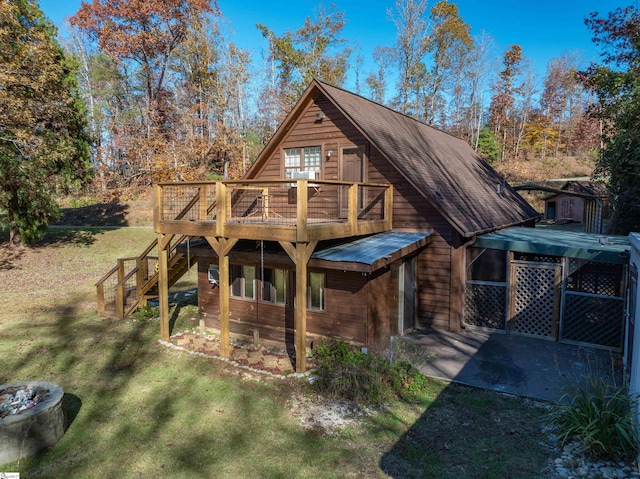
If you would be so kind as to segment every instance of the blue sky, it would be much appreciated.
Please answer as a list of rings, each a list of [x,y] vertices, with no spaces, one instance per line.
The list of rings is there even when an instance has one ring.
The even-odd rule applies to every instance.
[[[473,36],[485,30],[495,41],[495,55],[500,58],[509,45],[518,43],[541,76],[544,72],[549,59],[560,56],[565,51],[578,51],[586,63],[598,60],[598,51],[591,40],[591,33],[584,24],[584,18],[592,11],[599,11],[602,17],[615,8],[635,4],[636,0],[619,1],[614,0],[456,0],[461,16],[472,28]],[[254,68],[258,68],[261,51],[266,48],[266,44],[254,24],[261,23],[278,33],[299,28],[307,16],[313,16],[319,2],[284,0],[257,1],[237,0],[219,0],[219,6],[235,32],[234,41],[240,47],[250,52],[254,59]],[[353,45],[357,43],[365,60],[365,74],[371,67],[372,52],[377,45],[392,46],[395,38],[395,29],[387,14],[387,10],[393,6],[395,0],[333,0],[339,10],[344,11],[348,21],[342,36]],[[48,17],[62,29],[64,19],[77,11],[80,6],[80,0],[40,0],[40,6]],[[430,0],[428,6],[435,4],[437,0]],[[332,1],[325,1],[323,5],[328,6]],[[350,77],[349,84],[355,81]]]

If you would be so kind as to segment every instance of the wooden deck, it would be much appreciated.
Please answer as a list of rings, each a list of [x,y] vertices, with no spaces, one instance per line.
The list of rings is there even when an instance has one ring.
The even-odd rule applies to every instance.
[[[229,181],[190,183],[162,183],[155,186],[154,229],[158,234],[177,234],[195,236],[297,242],[308,242],[377,233],[392,230],[392,209],[393,191],[391,185],[312,180],[275,180],[271,181]]]

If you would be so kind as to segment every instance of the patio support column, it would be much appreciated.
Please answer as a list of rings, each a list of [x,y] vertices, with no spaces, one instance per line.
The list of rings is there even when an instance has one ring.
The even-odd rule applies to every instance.
[[[237,243],[238,239],[217,238],[213,237],[206,237],[206,239],[218,256],[219,274],[220,279],[219,290],[219,298],[220,302],[219,307],[220,337],[220,356],[227,358],[230,356],[230,345],[229,341],[230,327],[230,319],[229,298],[230,294],[229,287],[229,260],[228,255],[232,248]]]
[[[170,337],[169,318],[168,283],[168,247],[173,235],[158,234],[158,280],[157,280],[159,300],[160,322],[160,333],[162,341],[169,341]]]
[[[306,371],[306,324],[308,268],[307,269],[308,262],[314,250],[317,245],[317,241],[306,243],[298,243],[294,244],[283,241],[278,242],[296,265],[295,315],[294,314],[295,332],[296,372],[303,373]]]

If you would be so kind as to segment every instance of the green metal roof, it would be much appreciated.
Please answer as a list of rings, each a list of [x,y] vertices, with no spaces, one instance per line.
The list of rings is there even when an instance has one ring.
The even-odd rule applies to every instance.
[[[624,236],[603,235],[543,228],[512,227],[504,230],[478,236],[473,246],[483,248],[577,258],[603,262],[625,264],[629,262],[630,243],[628,238]]]

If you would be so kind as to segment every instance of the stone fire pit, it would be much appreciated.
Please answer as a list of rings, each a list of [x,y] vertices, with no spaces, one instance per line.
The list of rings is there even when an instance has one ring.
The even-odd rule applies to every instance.
[[[63,389],[54,383],[43,381],[24,382],[0,385],[0,404],[16,403],[16,407],[9,411],[0,411],[0,465],[9,463],[34,454],[44,448],[49,447],[57,443],[64,433],[64,412],[62,407]],[[32,396],[31,400],[26,396]],[[22,409],[20,412],[14,409]]]

